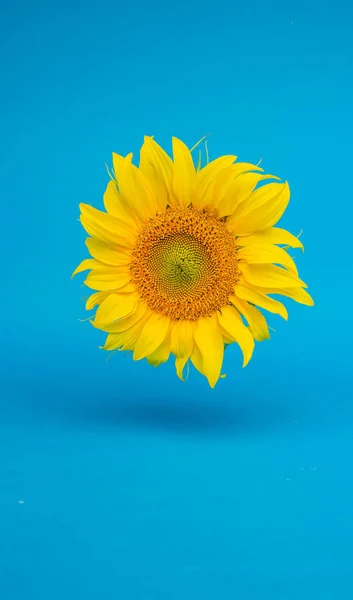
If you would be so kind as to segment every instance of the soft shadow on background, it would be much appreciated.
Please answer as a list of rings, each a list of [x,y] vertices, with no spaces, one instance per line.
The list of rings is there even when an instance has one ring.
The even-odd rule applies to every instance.
[[[63,378],[59,380],[55,374],[50,377],[44,373],[39,380],[31,378],[18,381],[7,388],[7,401],[3,403],[4,413],[11,419],[32,420],[37,423],[58,423],[75,428],[86,427],[109,429],[113,432],[122,428],[143,429],[150,433],[154,431],[184,435],[227,435],[234,436],[255,433],[269,434],[274,430],[284,431],[300,421],[302,426],[321,425],[325,427],[350,412],[351,403],[346,394],[336,397],[337,382],[319,372],[313,376],[316,381],[314,388],[302,389],[299,383],[297,396],[293,394],[293,385],[279,376],[274,387],[267,385],[260,390],[255,382],[235,386],[234,391],[216,396],[206,385],[198,391],[197,387],[199,375],[195,372],[191,376],[192,381],[180,382],[174,379],[173,364],[168,365],[171,385],[169,390],[160,387],[153,389],[153,384],[143,391],[137,386],[125,389],[120,385],[114,390],[114,379],[121,378],[118,358],[116,366],[104,374],[106,379],[93,377],[87,387],[83,389],[80,381]],[[97,353],[97,365],[102,366],[101,356]],[[235,372],[233,379],[238,378]]]

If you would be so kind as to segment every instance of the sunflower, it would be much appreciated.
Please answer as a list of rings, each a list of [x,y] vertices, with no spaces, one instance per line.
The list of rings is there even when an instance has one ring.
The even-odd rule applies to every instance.
[[[124,350],[132,351],[134,360],[146,359],[151,365],[158,366],[174,355],[177,375],[183,381],[185,367],[191,362],[213,388],[221,375],[225,346],[237,342],[243,354],[243,367],[249,362],[254,350],[254,340],[262,341],[270,337],[267,321],[259,308],[287,319],[287,310],[283,304],[270,296],[280,294],[302,304],[313,305],[305,283],[299,278],[297,268],[285,248],[303,248],[299,239],[284,229],[274,227],[286,209],[290,195],[288,183],[280,183],[277,177],[264,174],[260,167],[249,163],[236,162],[237,156],[228,155],[209,161],[206,146],[206,165],[202,167],[200,156],[196,167],[193,160],[191,151],[180,139],[172,138],[173,159],[150,137],[145,137],[140,152],[139,167],[133,165],[131,153],[125,157],[113,153],[113,171],[104,196],[105,213],[86,204],[80,204],[80,221],[89,236],[85,243],[92,258],[84,260],[72,275],[89,269],[85,284],[95,292],[86,301],[86,310],[98,309],[90,319],[93,326],[107,333],[104,349],[109,351]]]

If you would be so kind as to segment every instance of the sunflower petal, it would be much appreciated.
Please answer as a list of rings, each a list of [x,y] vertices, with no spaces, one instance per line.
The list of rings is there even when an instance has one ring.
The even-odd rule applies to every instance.
[[[278,264],[283,266],[297,275],[298,275],[298,271],[293,259],[289,256],[285,250],[277,246],[265,244],[254,244],[238,249],[238,258],[249,264],[270,264],[268,263]]]
[[[263,172],[263,169],[257,165],[250,163],[241,162],[237,162],[232,168],[233,168],[234,174],[236,176],[252,171]]]
[[[129,329],[139,323],[139,326],[147,320],[151,314],[151,312],[146,302],[140,300],[131,313],[115,321],[104,324],[100,324],[99,328],[106,332],[111,333],[121,333]]]
[[[231,216],[227,220],[227,224],[231,231],[235,232],[237,236],[245,235],[259,230],[271,228],[280,218],[288,205],[290,194],[288,182],[283,184],[271,183],[263,186],[253,192],[247,199],[242,202]]]
[[[124,343],[124,339],[126,339],[126,331],[124,337],[121,333],[117,334],[108,334],[103,347],[104,350],[113,350],[120,349]]]
[[[234,288],[234,292],[237,297],[242,300],[245,300],[266,310],[274,314],[278,314],[286,320],[288,319],[288,315],[287,311],[285,307],[282,303],[277,301],[254,289],[246,285],[246,281],[244,279],[244,283],[237,283]]]
[[[251,331],[255,340],[259,341],[259,342],[270,338],[270,336],[266,319],[258,309],[252,306],[247,302],[239,299],[235,296],[231,296],[230,299],[232,303],[243,316],[247,321]]]
[[[95,318],[93,324],[97,327],[103,324],[106,324],[117,320],[127,316],[134,312],[139,299],[138,293],[127,294],[111,293],[100,305],[96,312]]]
[[[299,238],[293,235],[289,232],[283,229],[279,228],[272,227],[263,231],[259,231],[248,235],[239,237],[236,241],[242,246],[246,246],[254,244],[277,244],[286,245],[293,248],[300,248],[303,250],[303,245],[299,239]]]
[[[193,349],[193,350],[190,356],[190,360],[193,365],[197,371],[198,370],[202,375],[204,375],[203,368],[203,361],[201,353],[198,347],[195,342]]]
[[[232,213],[243,197],[247,197],[247,190],[245,189],[254,178],[253,176],[258,175],[255,179],[256,183],[251,190],[252,192],[258,181],[259,173],[252,173],[248,171],[254,170],[260,172],[264,170],[248,163],[234,163],[228,170],[221,173],[215,182],[214,186],[212,202],[217,214],[220,218]],[[237,193],[237,199],[232,199],[231,194],[231,189],[236,187]],[[261,180],[263,179],[274,178],[272,175],[260,175]],[[243,181],[239,177],[246,174],[250,177],[245,177]],[[224,199],[227,194],[229,194],[229,201],[225,201]],[[228,208],[230,211],[228,214]]]
[[[170,319],[166,316],[153,313],[141,331],[139,338],[134,349],[134,354],[133,356],[134,360],[141,360],[154,352],[164,340],[170,326]]]
[[[125,252],[120,248],[115,247],[111,244],[107,244],[96,238],[87,238],[85,242],[88,249],[91,255],[96,259],[105,265],[109,265],[118,267],[125,266],[131,263],[131,253],[125,248]]]
[[[133,350],[138,339],[140,334],[140,325],[139,323],[126,330],[119,333],[111,333],[107,335],[106,341],[103,348],[106,350],[113,350],[117,349],[126,350]]]
[[[196,171],[191,154],[187,146],[182,141],[174,137],[172,138],[173,150],[173,159],[174,159],[172,184],[173,188],[173,192],[180,205],[186,207],[192,202],[194,195],[194,190],[196,175]]]
[[[97,268],[99,265],[104,268],[104,265],[98,262],[94,259],[84,259],[78,266],[72,274],[71,277],[72,278],[78,273]]]
[[[136,284],[132,281],[131,280],[118,288],[114,288],[111,290],[109,291],[113,292],[116,291],[120,294],[129,294],[137,291]]]
[[[87,299],[85,306],[86,310],[90,310],[101,303],[107,296],[110,292],[97,292],[93,294]]]
[[[152,353],[146,357],[147,362],[155,367],[159,366],[159,365],[168,361],[171,351],[171,339],[170,328],[164,340],[160,346]]]
[[[126,158],[130,160],[131,161],[133,157],[133,153],[130,153],[125,157],[116,153],[112,153],[113,166],[114,172],[119,188],[120,188],[120,180],[123,175],[123,168],[124,162]]]
[[[284,296],[294,300],[298,303],[303,304],[309,306],[314,306],[314,302],[308,292],[300,287],[283,287],[279,288],[273,287],[261,287],[255,287],[256,290],[266,294],[275,294]]]
[[[106,267],[105,269],[101,268],[97,270],[90,271],[84,283],[89,288],[99,291],[106,291],[118,289],[122,287],[132,280],[130,270],[116,267]]]
[[[275,265],[267,264],[260,265],[254,264],[249,265],[244,263],[238,263],[245,280],[252,285],[263,287],[281,288],[282,287],[307,287],[305,283],[298,278],[295,274]]]
[[[151,137],[145,135],[144,140],[144,146],[147,158],[162,178],[165,187],[169,195],[171,195],[172,191],[173,163],[171,159],[161,146]]]
[[[177,375],[183,382],[183,370],[192,353],[194,345],[194,337],[195,325],[193,322],[184,320],[174,322],[171,331],[171,351],[176,357],[175,363]]]
[[[154,216],[156,212],[156,200],[152,189],[144,175],[136,166],[132,164],[130,157],[126,157],[121,168],[121,177],[119,181],[119,185],[121,196],[133,213],[137,215],[141,221],[146,222],[149,218]]]
[[[154,193],[156,201],[157,209],[162,212],[165,210],[169,200],[169,186],[167,187],[163,177],[158,169],[156,168],[151,159],[148,150],[148,143],[145,142],[142,146],[140,152],[140,159],[139,168],[149,183]]]
[[[210,317],[204,317],[199,319],[194,333],[194,339],[200,351],[202,358],[202,371],[207,378],[210,386],[213,388],[220,376],[223,360],[224,348],[223,337],[215,314]]]
[[[242,351],[244,360],[243,363],[243,368],[247,365],[252,356],[254,348],[254,338],[250,331],[243,323],[239,314],[236,309],[229,306],[225,306],[218,315],[218,320],[227,338],[238,343]]]
[[[104,206],[108,214],[111,214],[112,216],[119,217],[121,212],[119,211],[120,205],[120,198],[119,193],[114,181],[110,180],[107,185],[107,187],[103,197]]]
[[[197,173],[195,184],[195,197],[193,203],[196,207],[200,209],[212,202],[212,200],[218,181],[224,185],[224,180],[226,177],[228,184],[234,179],[235,175],[233,170],[228,168],[233,164],[237,157],[229,155],[231,156],[222,156],[212,161]]]
[[[137,233],[138,227],[136,218],[132,212],[131,212],[126,204],[124,204],[121,197],[116,184],[114,181],[110,180],[108,183],[106,190],[104,194],[103,199],[104,206],[108,214],[119,219],[125,226],[128,230]]]
[[[228,188],[226,192],[218,204],[217,209],[217,214],[219,218],[230,215],[227,220],[227,225],[228,222],[232,223],[231,219],[233,214],[237,209],[241,203],[247,199],[260,181],[271,178],[275,178],[271,175],[264,175],[260,173],[249,173],[247,172],[236,177]]]
[[[89,235],[97,238],[106,243],[126,247],[132,249],[136,238],[136,234],[126,228],[126,224],[119,219],[85,204],[80,203],[80,207],[81,213],[80,220],[83,226]]]

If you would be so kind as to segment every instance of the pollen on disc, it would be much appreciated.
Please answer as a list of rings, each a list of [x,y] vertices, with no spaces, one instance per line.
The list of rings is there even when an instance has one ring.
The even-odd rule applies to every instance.
[[[229,297],[232,293],[239,274],[237,266],[237,249],[234,236],[227,229],[225,223],[209,213],[198,211],[192,207],[186,208],[168,208],[165,213],[156,217],[147,224],[140,234],[133,256],[131,269],[132,277],[141,295],[152,309],[173,319],[186,319],[195,320],[201,317],[210,315],[229,303]]]
[[[215,269],[215,266],[211,259],[206,247],[188,233],[179,233],[175,234],[171,234],[155,244],[154,248],[147,260],[151,275],[153,274],[155,279],[156,285],[161,293],[165,293],[176,296],[182,300],[185,294],[199,293],[206,284],[209,277]]]

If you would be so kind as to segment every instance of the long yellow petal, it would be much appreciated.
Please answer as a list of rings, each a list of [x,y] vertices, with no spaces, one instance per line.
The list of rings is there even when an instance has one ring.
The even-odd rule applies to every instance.
[[[120,181],[123,175],[123,167],[125,159],[132,161],[133,155],[133,153],[129,153],[126,157],[119,155],[116,153],[112,153],[112,156],[114,172],[118,186],[119,186],[120,189]]]
[[[112,289],[111,292],[117,291],[120,294],[129,294],[137,291],[136,284],[132,281],[128,281],[128,282],[121,286],[122,287]]]
[[[195,368],[196,369],[203,375],[204,374],[203,369],[203,361],[201,353],[198,347],[195,342],[190,358],[191,362]]]
[[[207,378],[210,386],[213,388],[220,377],[224,351],[224,346],[223,337],[218,323],[216,313],[210,317],[204,317],[199,319],[194,333],[194,339],[200,351],[202,358],[202,371]]]
[[[129,270],[125,268],[111,267],[107,266],[105,269],[91,270],[84,283],[89,288],[99,291],[106,291],[118,289],[122,287],[131,281],[131,274]]]
[[[237,283],[234,288],[234,292],[236,296],[242,300],[245,300],[266,310],[274,314],[278,314],[286,320],[288,319],[288,314],[286,309],[284,305],[280,302],[275,300],[247,285],[245,279],[243,284]]]
[[[80,207],[81,213],[80,220],[83,226],[89,235],[97,238],[106,243],[126,247],[132,249],[136,240],[136,236],[133,232],[126,229],[125,223],[117,218],[100,211],[88,205],[80,203]]]
[[[119,333],[111,333],[107,335],[106,341],[103,348],[106,350],[113,350],[117,349],[126,350],[133,350],[136,344],[140,334],[140,323],[138,323],[127,330]]]
[[[98,305],[108,296],[109,292],[97,292],[93,294],[87,299],[85,306],[86,310],[90,310],[94,308],[94,307]]]
[[[238,258],[250,264],[266,264],[270,263],[282,265],[289,270],[298,275],[298,271],[293,259],[289,256],[285,250],[277,246],[265,244],[254,244],[238,249]]]
[[[129,329],[139,323],[142,330],[142,324],[150,317],[151,311],[148,306],[146,302],[140,300],[131,313],[115,321],[107,323],[100,324],[99,328],[106,332],[111,333],[121,333]]]
[[[281,288],[282,287],[308,287],[305,283],[298,278],[295,274],[275,265],[265,264],[264,265],[239,263],[239,267],[246,281],[252,285],[263,287]]]
[[[240,176],[245,174],[252,176],[257,174],[248,171],[257,171],[262,173],[263,169],[252,164],[239,162],[234,164],[226,171],[220,173],[214,184],[213,193],[212,204],[216,211],[218,217],[220,218],[227,214],[231,214],[242,199],[242,197],[246,198],[249,182],[254,178],[250,177],[246,177],[241,183]],[[236,205],[234,201],[231,196],[231,189],[236,187],[237,193]],[[274,178],[270,175],[260,175],[261,179]],[[256,183],[251,190],[252,192],[259,178],[255,178]],[[224,199],[227,193],[229,197],[227,201]],[[230,213],[227,212],[230,205]]]
[[[136,166],[132,164],[130,157],[126,157],[121,168],[121,176],[119,183],[120,192],[123,199],[127,204],[133,213],[137,214],[141,221],[146,222],[151,217],[155,216],[157,206],[153,190],[146,179],[143,174]]]
[[[225,177],[229,183],[233,180],[235,176],[234,171],[228,168],[233,164],[237,157],[232,155],[222,156],[212,161],[197,173],[195,184],[195,197],[193,203],[195,207],[200,209],[212,202],[218,182],[224,184]]]
[[[314,302],[308,292],[300,287],[284,287],[278,288],[274,287],[258,286],[260,287],[255,287],[256,291],[259,291],[265,294],[272,294],[281,295],[289,298],[299,303],[309,306],[314,306]]]
[[[227,220],[227,225],[229,221],[232,224],[232,216],[238,208],[251,194],[259,182],[266,179],[273,178],[273,175],[264,175],[260,173],[244,173],[235,178],[217,205],[217,216],[220,218],[230,215]]]
[[[244,317],[248,323],[254,339],[258,341],[262,341],[270,338],[270,336],[266,319],[258,309],[252,306],[246,301],[241,300],[235,296],[231,296],[230,299],[231,302]]]
[[[103,347],[106,350],[110,350],[110,351],[114,350],[119,349],[123,346],[125,340],[127,339],[126,332],[117,334],[108,334]]]
[[[133,356],[134,360],[141,360],[154,352],[164,340],[167,334],[170,324],[170,319],[166,316],[153,313],[143,328],[141,332],[135,347]]]
[[[173,192],[180,205],[186,207],[191,203],[194,197],[194,191],[196,175],[195,167],[192,158],[191,154],[187,146],[182,141],[177,138],[173,137],[172,140],[174,165],[173,163],[173,177],[172,182]]]
[[[272,228],[257,232],[244,236],[237,238],[237,243],[242,246],[246,246],[254,244],[276,244],[285,245],[289,246],[293,248],[300,248],[303,250],[303,245],[300,240],[289,232],[283,229],[279,228],[272,227]]]
[[[117,320],[127,316],[133,312],[136,308],[137,302],[139,301],[139,297],[137,293],[127,294],[112,293],[102,302],[96,312],[94,324],[98,328],[100,324],[106,324]]]
[[[115,247],[111,244],[107,244],[96,238],[87,238],[85,243],[91,255],[96,259],[102,263],[106,265],[110,265],[118,267],[129,265],[131,262],[131,251],[125,249],[125,251],[120,248]]]
[[[196,208],[202,208],[205,206],[212,206],[213,209],[217,208],[221,201],[228,191],[232,182],[235,187],[234,180],[240,176],[251,171],[257,171],[261,172],[264,170],[252,164],[239,162],[234,164],[235,156],[227,155],[216,159],[204,167],[197,177],[199,177],[199,181],[197,181],[197,195],[201,200],[194,199],[201,205]],[[263,176],[266,178],[273,177],[271,176]]]
[[[152,353],[146,357],[147,362],[155,367],[159,366],[159,365],[168,361],[171,351],[171,338],[170,327],[164,340],[158,348]]]
[[[144,146],[147,157],[149,161],[160,175],[163,181],[165,187],[169,195],[172,195],[173,162],[169,156],[159,144],[151,137],[145,135],[144,140]]]
[[[114,181],[110,180],[108,183],[103,199],[104,205],[107,213],[121,220],[125,225],[127,229],[133,232],[137,233],[138,227],[138,223],[132,212],[131,212],[126,204],[124,204]]]
[[[247,365],[252,356],[254,348],[254,338],[250,331],[243,323],[239,314],[236,309],[229,306],[225,306],[218,315],[218,320],[227,338],[237,342],[241,349],[243,354],[243,368]]]
[[[139,168],[140,170],[148,181],[152,189],[155,196],[157,208],[160,212],[164,212],[166,207],[169,202],[169,185],[167,186],[165,181],[159,170],[155,166],[150,156],[150,152],[148,150],[148,142],[145,141],[140,150],[140,157]]]
[[[77,274],[84,271],[93,269],[102,268],[104,269],[105,265],[101,263],[94,259],[84,259],[78,266],[72,274],[71,277],[72,278]]]
[[[227,224],[230,230],[238,236],[246,235],[263,229],[267,229],[271,227],[280,219],[288,204],[290,196],[289,184],[287,182],[283,184],[275,183],[267,184],[254,191],[250,196],[239,205],[237,209],[227,220]]]
[[[107,187],[103,197],[104,206],[108,214],[111,214],[112,216],[119,217],[121,212],[119,211],[121,202],[119,193],[116,185],[114,181],[110,180],[107,185]]]
[[[183,382],[183,370],[192,353],[194,345],[194,333],[196,325],[194,322],[184,320],[174,322],[171,331],[171,351],[176,357],[175,363],[177,375]]]
[[[263,169],[257,165],[255,165],[250,163],[240,162],[235,163],[232,168],[234,173],[234,176],[238,176],[245,173],[252,171],[264,172],[263,171]]]
[[[129,328],[117,333],[110,333],[107,338],[104,348],[106,350],[115,350],[117,347],[121,350],[134,350],[140,336],[143,328],[150,318],[152,313],[148,306],[145,312],[138,320],[136,317],[136,313],[131,315],[131,322],[132,324]]]

